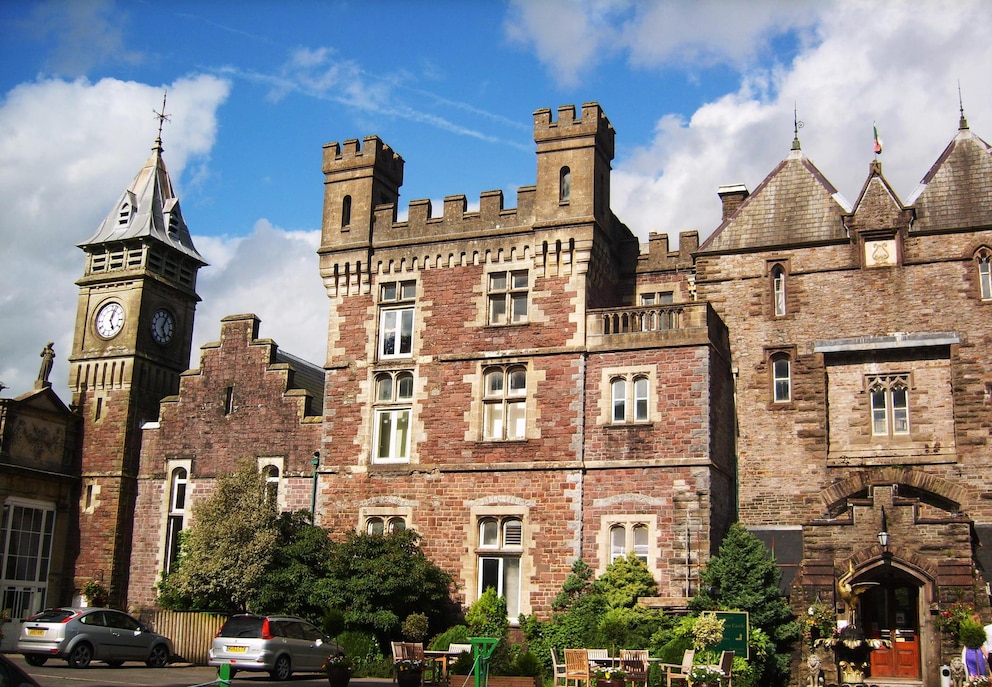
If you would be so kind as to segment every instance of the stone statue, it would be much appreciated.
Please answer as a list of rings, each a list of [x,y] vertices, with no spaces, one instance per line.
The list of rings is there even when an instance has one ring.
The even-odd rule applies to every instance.
[[[808,683],[809,687],[819,687],[822,683],[822,662],[820,657],[815,653],[811,653],[806,661],[810,672],[809,682]]]
[[[955,656],[950,663],[950,670],[952,683],[953,687],[962,687],[967,676],[966,673],[966,668],[960,656]]]
[[[55,355],[53,347],[54,342],[48,342],[40,355],[42,361],[37,380],[36,387],[50,386],[49,377],[52,370]]]

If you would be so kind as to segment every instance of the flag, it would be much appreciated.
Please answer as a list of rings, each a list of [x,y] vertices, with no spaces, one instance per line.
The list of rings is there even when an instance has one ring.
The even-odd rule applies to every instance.
[[[881,153],[883,148],[882,142],[878,134],[877,126],[873,124],[874,136],[874,152],[876,155]]]

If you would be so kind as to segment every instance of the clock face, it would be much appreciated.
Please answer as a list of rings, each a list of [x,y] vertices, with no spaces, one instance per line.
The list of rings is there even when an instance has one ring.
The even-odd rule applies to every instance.
[[[164,309],[157,309],[152,317],[151,324],[151,332],[155,341],[161,344],[166,344],[172,339],[175,329],[175,324],[174,319],[171,313]]]
[[[96,317],[96,329],[98,334],[105,338],[111,338],[117,335],[122,329],[124,321],[124,309],[118,302],[111,302],[100,309]]]

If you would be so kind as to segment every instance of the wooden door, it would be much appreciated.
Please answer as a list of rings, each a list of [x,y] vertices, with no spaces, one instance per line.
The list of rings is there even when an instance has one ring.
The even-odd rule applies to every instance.
[[[919,588],[915,583],[886,580],[864,593],[861,599],[861,615],[866,637],[890,640],[890,646],[877,649],[871,653],[871,678],[895,677],[920,679],[921,675],[919,629]]]

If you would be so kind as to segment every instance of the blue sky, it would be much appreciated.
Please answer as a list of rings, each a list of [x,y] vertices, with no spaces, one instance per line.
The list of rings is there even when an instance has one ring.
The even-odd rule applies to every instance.
[[[67,368],[83,254],[75,245],[90,236],[150,153],[163,93],[168,91],[164,154],[195,244],[211,266],[201,271],[192,367],[198,366],[199,346],[218,337],[220,317],[250,311],[262,317],[262,333],[289,351],[319,363],[324,360],[327,307],[315,260],[322,202],[321,145],[376,134],[407,160],[400,213],[412,199],[431,198],[438,213],[445,195],[465,194],[471,206],[485,190],[502,189],[508,206],[515,205],[517,187],[534,183],[535,163],[531,113],[538,109],[598,100],[617,131],[612,208],[645,241],[650,231],[669,232],[674,248],[679,231],[696,229],[704,239],[719,223],[718,185],[743,182],[752,190],[789,151],[797,109],[803,150],[849,201],[856,200],[870,163],[873,121],[886,144],[882,157],[886,176],[904,201],[957,130],[959,85],[972,130],[992,140],[992,45],[992,14],[980,0],[949,2],[833,2],[595,0],[345,2],[226,0],[166,3],[56,0],[47,2],[0,2],[0,370],[7,397],[31,390],[45,342],[55,340],[56,366],[50,379],[67,402]]]

